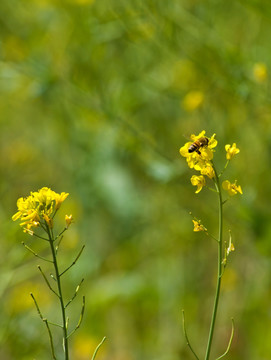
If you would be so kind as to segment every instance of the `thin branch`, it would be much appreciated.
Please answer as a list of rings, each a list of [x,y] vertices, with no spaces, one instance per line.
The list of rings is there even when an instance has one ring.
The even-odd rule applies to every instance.
[[[55,277],[52,273],[50,273],[50,277],[55,281],[57,281]]]
[[[59,241],[55,248],[56,250],[56,254],[57,254],[60,244],[64,236],[63,235],[59,238],[61,239]]]
[[[99,349],[106,339],[106,337],[102,337],[104,338],[102,340],[96,348],[94,352],[91,360],[94,360]]]
[[[205,231],[206,235],[208,235],[217,242],[218,242],[218,239],[207,231]]]
[[[48,280],[45,275],[40,266],[38,266],[38,268],[42,275],[46,283],[49,288],[58,298],[60,297],[58,293],[52,288]]]
[[[83,296],[83,302],[80,316],[79,320],[75,328],[74,329],[67,337],[68,338],[79,328],[82,322],[83,317],[85,308],[85,296]]]
[[[228,159],[224,167],[224,168],[218,176],[218,178],[222,176],[222,175],[226,169],[229,163],[229,161]]]
[[[85,278],[83,278],[76,288],[75,292],[73,296],[68,302],[65,306],[66,309],[69,305],[74,299],[76,297],[82,283],[83,283],[84,279]]]
[[[207,186],[207,187],[209,190],[214,192],[217,193],[217,190],[213,188]]]
[[[37,233],[33,233],[33,236],[37,236],[36,237],[46,241],[49,241],[49,239],[47,239],[41,236],[36,234]]]
[[[41,256],[36,253],[27,245],[22,241],[22,245],[35,256],[47,262],[53,263],[53,261],[45,258]]]
[[[217,360],[221,359],[228,354],[229,351],[231,346],[234,334],[234,322],[233,318],[231,318],[232,324],[231,334],[228,345],[226,350],[221,356],[216,359]]]
[[[199,360],[199,359],[192,347],[189,341],[186,329],[185,322],[185,315],[184,310],[182,310],[183,324],[183,328],[184,334],[186,341],[187,344],[189,348],[197,360]]]
[[[60,327],[62,330],[63,326],[62,325],[48,321],[48,324],[58,327]]]
[[[51,350],[53,359],[56,360],[57,360],[54,350],[53,338],[52,335],[49,325],[48,320],[45,318],[43,316],[40,310],[36,300],[33,294],[34,293],[30,293],[31,296],[34,302],[38,313],[41,319],[45,324],[47,329],[50,341]]]
[[[74,266],[82,253],[85,247],[85,245],[83,245],[83,246],[75,259],[69,267],[67,268],[59,275],[60,277],[65,273],[73,266]]]
[[[54,240],[55,241],[60,237],[59,241],[58,242],[58,243],[55,248],[56,252],[57,255],[58,250],[63,238],[63,234],[67,229],[68,228],[64,228],[56,237]]]

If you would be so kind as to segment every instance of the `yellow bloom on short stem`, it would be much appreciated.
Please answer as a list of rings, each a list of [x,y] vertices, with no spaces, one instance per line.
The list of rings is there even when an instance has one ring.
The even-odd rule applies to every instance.
[[[230,181],[226,180],[224,182],[223,180],[222,186],[224,190],[228,191],[229,195],[232,196],[236,195],[239,191],[240,194],[243,194],[241,187],[241,186],[236,184],[237,180],[233,183],[230,183]]]
[[[69,215],[65,215],[66,229],[69,227],[73,220],[72,213],[71,215],[67,216]]]
[[[193,175],[191,178],[191,182],[193,186],[197,186],[197,189],[195,193],[199,193],[205,185],[206,184],[204,176],[200,175],[201,176]]]
[[[207,229],[202,225],[200,220],[192,220],[194,225],[194,227],[193,231],[196,232],[203,231],[207,231]]]
[[[55,207],[56,210],[59,209],[63,201],[68,197],[69,193],[61,192],[63,193],[59,194],[55,193],[55,197],[54,199],[56,204]]]
[[[227,153],[226,156],[227,160],[231,160],[234,156],[240,152],[240,151],[241,150],[236,147],[236,143],[233,143],[233,145],[228,145],[230,144],[225,145],[225,149]]]

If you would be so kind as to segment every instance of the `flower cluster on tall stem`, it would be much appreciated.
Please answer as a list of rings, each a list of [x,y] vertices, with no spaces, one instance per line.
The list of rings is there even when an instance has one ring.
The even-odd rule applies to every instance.
[[[227,200],[222,200],[222,188],[227,191],[230,196],[243,193],[240,185],[237,185],[237,180],[233,184],[228,180],[221,182],[221,177],[233,157],[240,152],[235,143],[232,145],[228,144],[225,146],[226,154],[226,162],[222,171],[218,174],[213,161],[215,149],[218,143],[214,133],[211,137],[207,137],[204,130],[197,135],[191,135],[191,141],[186,143],[180,150],[180,154],[185,157],[189,167],[200,173],[199,175],[193,175],[191,178],[192,185],[197,187],[196,191],[197,195],[210,181],[215,186],[209,189],[217,192],[218,198],[218,236],[216,237],[209,234],[206,227],[196,218],[193,219],[194,229],[195,232],[203,232],[216,240],[218,252],[217,267],[217,280],[214,303],[205,356],[204,360],[209,360],[211,350],[217,314],[221,285],[222,276],[227,263],[228,256],[235,249],[230,236],[228,245],[223,243],[223,206]],[[221,359],[229,352],[234,332],[233,319],[232,322],[232,330],[226,351],[216,359]],[[185,338],[189,347],[196,359],[199,359],[192,347],[189,341],[185,326],[184,315],[183,311],[183,321]]]
[[[56,353],[51,328],[52,325],[62,328],[63,350],[65,360],[69,360],[69,352],[68,339],[79,327],[83,317],[85,305],[85,299],[83,296],[83,303],[79,320],[76,327],[68,333],[68,318],[66,314],[67,308],[75,297],[83,281],[80,282],[70,300],[65,303],[62,290],[62,277],[78,260],[85,246],[83,246],[73,262],[65,270],[60,270],[57,257],[58,253],[58,249],[64,233],[73,221],[72,215],[65,215],[65,226],[61,232],[56,236],[54,234],[54,218],[61,205],[69,194],[64,192],[59,194],[47,187],[45,187],[35,192],[31,192],[29,196],[25,198],[22,197],[18,199],[17,204],[18,211],[12,217],[13,221],[20,219],[21,221],[20,225],[25,233],[48,242],[51,254],[51,258],[45,258],[40,256],[27,245],[24,242],[23,244],[29,251],[37,257],[52,264],[54,269],[54,274],[51,274],[51,277],[54,281],[53,285],[40,266],[38,268],[47,285],[50,290],[59,300],[62,323],[58,324],[49,321],[43,316],[35,296],[31,292],[31,296],[35,304],[38,313],[41,319],[45,324],[48,332],[50,343],[52,358],[56,360]],[[40,232],[36,232],[38,227],[46,234],[41,236]]]

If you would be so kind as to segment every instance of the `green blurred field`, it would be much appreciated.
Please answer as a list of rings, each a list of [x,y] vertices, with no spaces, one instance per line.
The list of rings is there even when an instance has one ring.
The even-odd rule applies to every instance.
[[[16,199],[44,186],[71,193],[63,205],[62,215],[73,213],[75,222],[63,241],[63,263],[71,262],[82,245],[86,243],[86,249],[78,263],[67,277],[66,296],[70,296],[83,276],[86,280],[72,307],[70,324],[76,324],[80,311],[82,294],[86,295],[87,307],[84,322],[72,339],[73,360],[87,360],[104,335],[108,338],[97,356],[97,360],[193,360],[186,345],[182,331],[181,309],[185,308],[188,334],[201,359],[205,351],[214,293],[216,269],[216,244],[203,234],[193,233],[190,211],[204,222],[213,234],[217,232],[217,200],[215,195],[206,189],[196,196],[189,180],[193,173],[179,154],[179,149],[191,134],[206,129],[208,136],[217,133],[216,163],[218,168],[224,166],[224,145],[236,142],[241,151],[228,167],[229,180],[238,179],[244,193],[225,205],[225,237],[231,229],[236,250],[232,255],[224,277],[212,358],[217,358],[226,348],[231,326],[230,317],[235,318],[235,335],[231,351],[225,359],[271,360],[271,241],[270,202],[271,190],[270,159],[271,149],[270,54],[271,6],[269,1],[239,0],[234,2],[187,0],[182,1],[120,0],[1,0],[0,5],[0,157],[0,220],[1,245],[0,266],[1,321],[0,336],[0,360],[46,360],[50,358],[46,328],[38,317],[29,293],[34,291],[45,315],[54,319],[56,315],[53,296],[49,295],[37,268],[40,262],[24,249],[20,241],[25,241],[36,250],[45,253],[44,245],[24,234],[11,217],[16,211]]]

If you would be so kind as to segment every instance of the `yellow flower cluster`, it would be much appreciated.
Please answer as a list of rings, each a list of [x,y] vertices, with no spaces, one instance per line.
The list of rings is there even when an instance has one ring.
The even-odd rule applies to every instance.
[[[204,130],[198,135],[191,134],[191,141],[186,143],[180,150],[181,155],[186,158],[189,167],[193,168],[202,174],[199,176],[193,175],[191,179],[192,185],[197,186],[196,193],[200,192],[203,187],[206,183],[204,175],[210,178],[214,178],[215,174],[212,164],[213,155],[214,149],[217,145],[217,141],[215,138],[215,134],[213,134],[211,138],[205,137],[205,132]]]
[[[46,225],[50,228],[54,227],[53,226],[53,218],[56,212],[60,207],[62,203],[67,197],[70,194],[63,192],[59,194],[53,191],[49,187],[44,187],[36,192],[31,192],[27,198],[20,197],[17,202],[18,211],[13,215],[12,220],[15,221],[19,218],[22,222],[19,224],[25,229],[23,231],[33,235],[32,227],[37,227],[42,225]],[[71,214],[66,220],[66,225],[68,227],[72,220]]]
[[[206,131],[202,130],[198,135],[191,134],[191,141],[186,143],[183,147],[180,148],[180,154],[186,158],[189,167],[194,169],[200,172],[200,175],[192,175],[191,180],[192,185],[197,187],[196,193],[199,193],[206,184],[205,175],[212,180],[216,176],[212,161],[213,157],[214,149],[217,145],[217,141],[214,134],[209,138],[205,136]],[[228,191],[231,196],[238,193],[242,194],[242,191],[241,187],[236,185],[236,181],[233,185],[227,179],[222,185],[224,189]],[[240,152],[235,143],[233,145],[227,144],[225,147],[226,153],[226,157],[227,161],[231,160],[234,156]],[[225,167],[227,167],[228,161]]]
[[[212,166],[210,161],[213,159],[213,150],[217,145],[217,141],[215,138],[215,134],[210,138],[205,137],[205,131],[203,131],[198,135],[191,134],[191,142],[187,142],[180,150],[181,155],[186,158],[189,167],[199,171],[203,170],[207,166]]]

